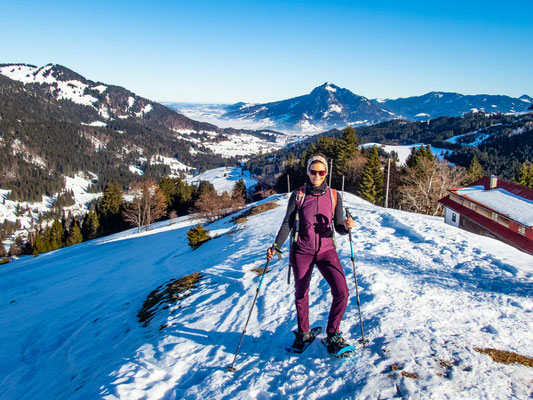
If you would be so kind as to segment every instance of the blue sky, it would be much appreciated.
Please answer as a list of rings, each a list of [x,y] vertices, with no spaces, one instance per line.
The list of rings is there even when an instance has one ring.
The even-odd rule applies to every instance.
[[[3,34],[0,40],[0,62],[23,62],[40,66],[51,62],[64,65],[92,80],[123,86],[142,96],[160,101],[209,102],[262,102],[279,100],[308,93],[315,87],[327,81],[369,98],[393,98],[420,95],[433,90],[459,92],[465,94],[503,94],[517,97],[525,93],[533,97],[533,1],[373,1],[204,1],[200,0],[188,1],[24,1],[2,1],[0,19]]]

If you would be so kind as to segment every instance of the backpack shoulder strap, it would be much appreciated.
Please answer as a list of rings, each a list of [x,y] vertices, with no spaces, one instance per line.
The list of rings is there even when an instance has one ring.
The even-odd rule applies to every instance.
[[[330,193],[332,205],[332,214],[334,218],[334,215],[337,203],[337,190],[335,189],[330,189]]]
[[[298,189],[298,193],[296,198],[296,202],[297,208],[299,211],[300,209],[303,204],[305,197],[306,190],[306,186],[305,184]]]

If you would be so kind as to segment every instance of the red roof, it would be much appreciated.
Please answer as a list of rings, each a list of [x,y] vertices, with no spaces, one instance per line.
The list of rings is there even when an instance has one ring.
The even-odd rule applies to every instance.
[[[496,188],[500,188],[505,190],[511,193],[521,197],[529,200],[533,200],[533,189],[523,186],[504,180],[500,178],[497,178],[497,183]],[[490,176],[485,176],[465,187],[480,186],[484,186],[486,191],[490,189]]]
[[[504,241],[512,243],[517,247],[533,255],[533,242],[522,235],[509,229],[490,219],[450,199],[447,195],[446,197],[438,201],[443,205],[455,211],[486,229]],[[470,186],[475,186],[480,185],[481,178]],[[497,186],[508,190],[510,190],[506,187]]]

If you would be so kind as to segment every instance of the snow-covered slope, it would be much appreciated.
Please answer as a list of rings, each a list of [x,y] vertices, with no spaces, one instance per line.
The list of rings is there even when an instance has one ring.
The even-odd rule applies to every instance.
[[[242,168],[234,167],[229,168],[225,167],[215,168],[194,176],[189,176],[185,179],[189,182],[197,184],[201,181],[209,181],[219,193],[225,192],[231,193],[234,186],[241,178],[243,180],[248,190],[257,184],[257,180],[250,177],[250,171],[244,170]]]
[[[367,143],[360,145],[365,148],[370,148],[376,146],[381,148],[388,153],[395,152],[398,156],[399,161],[400,165],[404,164],[409,156],[412,148],[417,148],[421,146],[427,146],[427,144],[420,143],[409,145],[386,145],[379,143]],[[431,150],[435,157],[437,157],[442,160],[446,149],[437,148],[430,145]]]
[[[502,365],[475,351],[474,347],[492,347],[533,356],[533,258],[502,243],[446,226],[441,219],[374,207],[347,193],[344,198],[355,216],[354,245],[365,332],[370,343],[364,351],[358,346],[357,357],[341,362],[331,359],[317,340],[302,356],[288,355],[282,348],[292,341],[296,322],[292,287],[286,284],[287,259],[273,262],[265,278],[236,363],[237,373],[231,374],[224,369],[232,360],[260,278],[250,269],[263,267],[265,249],[273,240],[285,212],[287,196],[272,197],[281,207],[249,218],[244,224],[235,225],[227,218],[208,226],[215,238],[194,251],[187,246],[186,231],[197,221],[180,218],[170,227],[167,221],[148,233],[136,234],[132,231],[7,264],[0,272],[0,399],[203,399],[331,398],[374,399],[378,398],[485,399],[529,398],[532,394],[531,369],[520,365]],[[205,277],[189,297],[159,313],[147,328],[140,325],[136,316],[148,294],[160,284],[193,272],[201,272]],[[341,329],[348,340],[355,344],[360,334],[348,238],[338,236],[339,251],[352,293]],[[310,289],[310,323],[325,326],[331,299],[327,284],[315,270]],[[405,377],[401,372],[417,374],[418,378]]]

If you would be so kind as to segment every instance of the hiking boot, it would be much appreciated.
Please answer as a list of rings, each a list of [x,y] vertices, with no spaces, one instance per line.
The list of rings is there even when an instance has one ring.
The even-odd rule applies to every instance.
[[[336,333],[328,337],[325,343],[327,348],[328,352],[333,355],[337,355],[345,352],[341,351],[347,347],[352,348],[348,351],[346,353],[353,351],[353,347],[346,342],[342,337],[340,333]]]
[[[305,346],[305,342],[311,341],[313,338],[311,331],[303,332],[294,331],[293,333],[295,334],[295,339],[293,343],[292,348],[302,351],[303,350]]]

